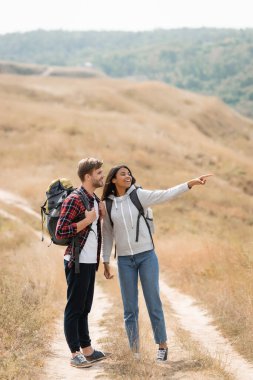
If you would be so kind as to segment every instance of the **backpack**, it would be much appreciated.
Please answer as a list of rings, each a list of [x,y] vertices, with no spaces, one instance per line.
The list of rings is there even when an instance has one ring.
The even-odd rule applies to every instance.
[[[60,213],[62,204],[66,197],[73,192],[79,195],[86,209],[90,211],[89,201],[87,197],[82,194],[79,190],[74,188],[71,182],[67,178],[63,178],[52,181],[48,188],[46,192],[46,200],[41,207],[42,229],[42,242],[44,239],[43,232],[45,219],[48,232],[51,238],[51,242],[57,245],[66,246],[73,242],[73,238],[63,239],[57,239],[55,235],[57,223],[59,218]],[[84,218],[81,216],[75,221],[77,222]]]
[[[135,206],[139,212],[137,219],[136,232],[136,237],[135,241],[138,242],[139,236],[139,229],[140,217],[142,216],[147,226],[151,239],[154,248],[153,236],[152,235],[154,232],[153,213],[151,208],[147,208],[146,213],[145,215],[144,209],[138,197],[137,193],[137,189],[141,187],[136,187],[129,195],[132,202]],[[113,222],[111,216],[112,205],[113,201],[109,198],[105,199],[106,204],[106,208],[108,213],[109,219],[112,226],[113,228]],[[115,253],[116,255],[116,251],[115,249]]]

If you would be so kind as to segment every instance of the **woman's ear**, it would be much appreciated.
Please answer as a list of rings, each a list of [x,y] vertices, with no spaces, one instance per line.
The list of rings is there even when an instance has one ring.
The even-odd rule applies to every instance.
[[[112,180],[112,184],[113,182],[115,185],[116,181],[116,178],[113,178]]]

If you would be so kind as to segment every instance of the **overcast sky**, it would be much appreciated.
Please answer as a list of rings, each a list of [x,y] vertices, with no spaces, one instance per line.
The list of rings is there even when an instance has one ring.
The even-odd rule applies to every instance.
[[[54,29],[77,30],[148,30],[158,28],[201,27],[209,27],[242,28],[253,27],[253,0],[87,0],[0,0],[0,33],[19,32],[39,29],[56,30]]]

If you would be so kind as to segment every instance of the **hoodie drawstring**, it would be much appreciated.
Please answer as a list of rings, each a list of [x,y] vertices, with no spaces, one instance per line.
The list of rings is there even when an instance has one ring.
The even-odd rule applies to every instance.
[[[131,220],[132,230],[134,228],[133,219],[131,209],[129,202],[129,197],[127,197],[127,202],[129,210]]]
[[[113,198],[114,200],[116,211],[118,208],[116,198],[116,197]]]

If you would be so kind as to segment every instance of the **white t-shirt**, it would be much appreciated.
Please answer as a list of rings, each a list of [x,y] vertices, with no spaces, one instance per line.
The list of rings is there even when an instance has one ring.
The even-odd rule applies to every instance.
[[[82,250],[79,257],[79,263],[87,263],[91,264],[93,263],[97,263],[97,250],[98,246],[97,229],[97,224],[99,216],[98,204],[95,198],[94,199],[94,206],[97,218],[96,219],[92,224],[88,237]],[[66,255],[65,254],[64,259],[68,261],[70,260],[70,255]]]

